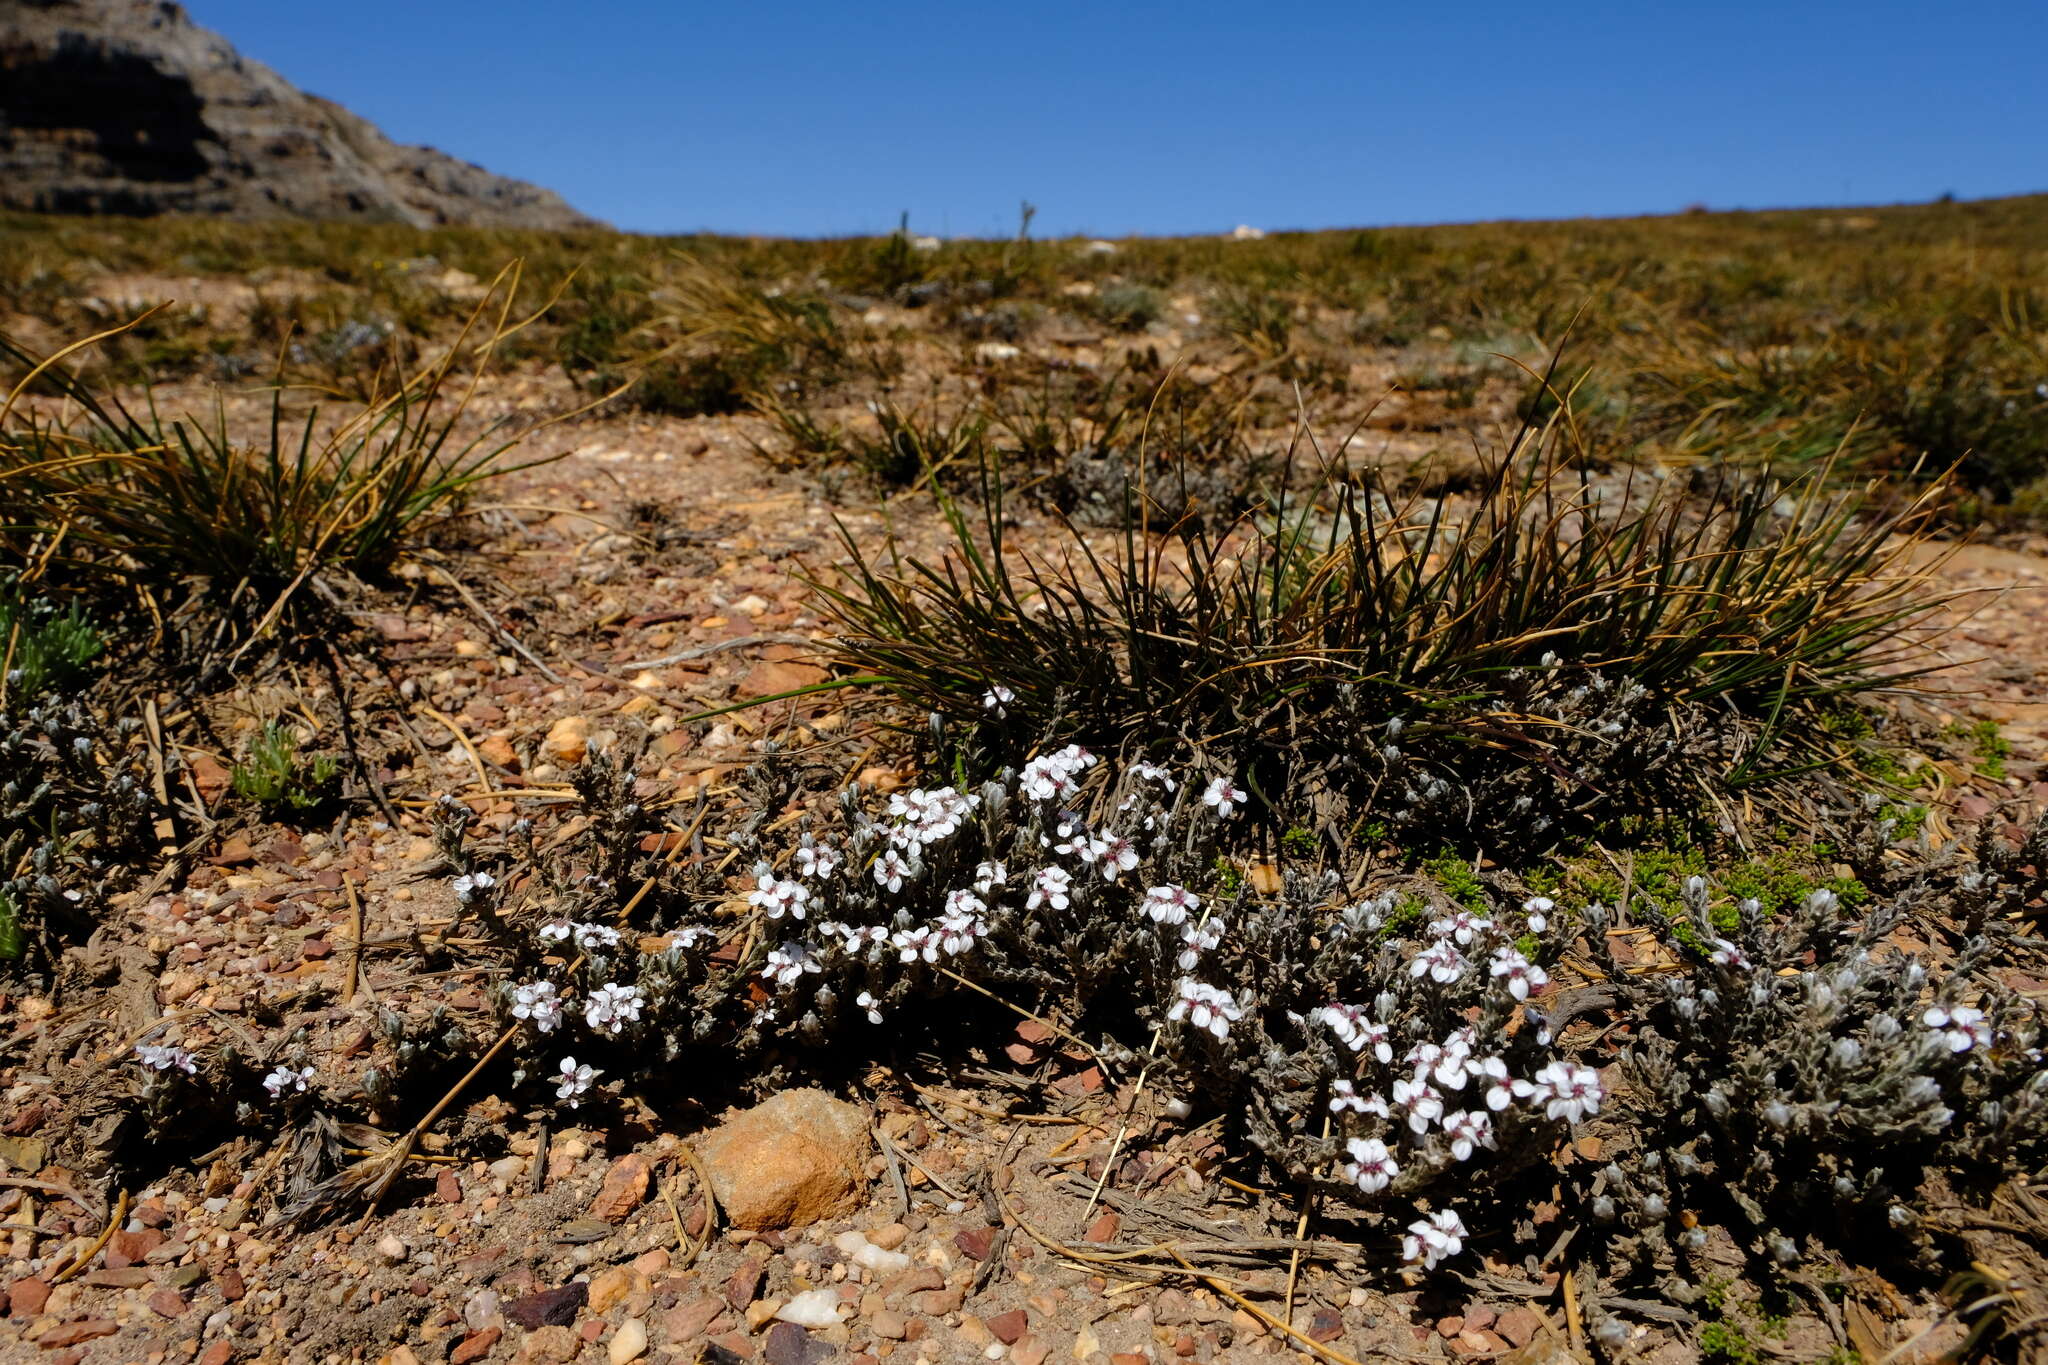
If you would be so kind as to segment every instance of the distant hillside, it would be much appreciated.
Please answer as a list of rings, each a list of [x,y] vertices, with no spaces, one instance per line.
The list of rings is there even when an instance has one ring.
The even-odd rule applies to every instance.
[[[351,219],[433,225],[547,228],[600,227],[547,189],[496,175],[432,149],[396,145],[371,124],[330,101],[301,92],[270,68],[241,56],[227,40],[192,23],[180,5],[152,0],[0,0],[0,208],[56,213],[142,216],[182,214],[251,218]]]

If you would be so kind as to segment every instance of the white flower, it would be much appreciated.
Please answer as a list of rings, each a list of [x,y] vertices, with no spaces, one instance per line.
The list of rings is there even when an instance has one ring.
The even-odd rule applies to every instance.
[[[561,1022],[563,1009],[554,984],[546,980],[517,985],[513,992],[511,1014],[516,1018],[530,1020],[542,1034],[552,1032]]]
[[[867,1018],[871,1024],[879,1025],[884,1017],[878,1002],[870,992],[862,990],[856,998],[856,1005],[865,1012]]]
[[[1327,1025],[1350,1050],[1357,1053],[1370,1045],[1379,1061],[1386,1063],[1391,1061],[1393,1055],[1387,1025],[1371,1021],[1363,1008],[1333,1002],[1311,1012],[1310,1019]]]
[[[1137,850],[1127,839],[1112,835],[1097,835],[1090,838],[1085,860],[1091,862],[1099,861],[1102,875],[1106,881],[1115,882],[1121,873],[1135,868],[1139,860]]]
[[[1514,1084],[1510,1079],[1504,1062],[1496,1057],[1489,1057],[1473,1063],[1470,1068],[1471,1073],[1485,1079],[1485,1103],[1490,1110],[1498,1111],[1510,1104],[1515,1096]]]
[[[984,693],[982,699],[983,708],[999,718],[1007,716],[1007,703],[1015,700],[1015,693],[1005,686],[998,684],[993,686]]]
[[[1207,920],[1190,922],[1180,926],[1184,947],[1177,959],[1178,966],[1185,972],[1194,968],[1203,954],[1219,946],[1228,928],[1227,922],[1220,916],[1211,915]]]
[[[1460,909],[1449,916],[1432,921],[1428,927],[1432,935],[1439,939],[1453,939],[1460,945],[1470,945],[1474,939],[1493,929],[1494,923],[1491,919],[1468,910]]]
[[[1490,966],[1490,975],[1495,978],[1505,978],[1509,992],[1518,1001],[1526,1000],[1532,989],[1539,989],[1548,982],[1547,972],[1541,967],[1530,962],[1522,953],[1511,947],[1501,947],[1494,952]]]
[[[1200,908],[1200,899],[1184,888],[1173,884],[1150,887],[1145,894],[1144,911],[1155,923],[1180,925],[1187,923],[1191,912]]]
[[[843,950],[850,955],[857,955],[872,945],[886,943],[889,938],[889,930],[880,926],[857,927],[834,921],[827,921],[816,926],[823,934],[841,937]]]
[[[572,1056],[565,1056],[560,1063],[557,1079],[557,1097],[571,1108],[580,1108],[580,1097],[588,1091],[595,1077],[604,1073],[588,1065],[579,1065]]]
[[[192,1053],[178,1046],[138,1044],[134,1049],[137,1060],[146,1068],[162,1072],[176,1070],[189,1074],[196,1074],[196,1059]]]
[[[288,1066],[280,1065],[265,1077],[262,1084],[274,1099],[288,1089],[302,1093],[307,1089],[308,1083],[316,1074],[314,1068],[306,1067],[296,1071]]]
[[[1228,777],[1214,777],[1208,784],[1202,798],[1204,804],[1214,808],[1219,818],[1230,818],[1237,806],[1248,801],[1248,795],[1236,787]]]
[[[544,925],[538,930],[538,937],[544,942],[565,942],[571,937],[572,929],[570,925],[566,923],[557,922]]]
[[[1435,981],[1441,984],[1453,983],[1462,976],[1469,965],[1449,939],[1441,939],[1429,949],[1417,956],[1410,964],[1410,975],[1418,979],[1426,973]]]
[[[1518,1097],[1531,1099],[1544,1106],[1546,1115],[1551,1120],[1563,1119],[1569,1123],[1578,1123],[1586,1116],[1597,1112],[1604,1093],[1597,1070],[1561,1060],[1551,1062],[1539,1071],[1532,1081],[1514,1081],[1513,1088]]]
[[[622,1032],[626,1023],[639,1021],[644,998],[638,987],[609,983],[597,988],[585,1003],[585,1022],[594,1030],[607,1030],[615,1035]]]
[[[1426,1132],[1430,1123],[1441,1116],[1444,1111],[1440,1094],[1429,1084],[1426,1078],[1420,1076],[1412,1080],[1396,1080],[1391,1087],[1392,1107],[1405,1111],[1408,1125],[1418,1135]]]
[[[1425,1270],[1432,1270],[1440,1261],[1456,1255],[1462,1250],[1462,1240],[1468,1234],[1459,1216],[1453,1210],[1442,1210],[1409,1225],[1409,1234],[1403,1238],[1403,1256],[1410,1263],[1420,1262]]]
[[[1739,946],[1723,938],[1716,937],[1710,940],[1712,948],[1711,961],[1716,965],[1733,970],[1746,971],[1750,969],[1751,964]]]
[[[776,878],[771,872],[762,872],[757,879],[757,889],[749,895],[749,902],[763,909],[771,920],[782,918],[785,913],[798,920],[806,919],[810,892],[797,881]]]
[[[1034,875],[1032,889],[1027,895],[1026,904],[1027,909],[1037,909],[1043,904],[1060,911],[1068,908],[1072,878],[1071,874],[1061,868],[1051,867],[1040,870]]]
[[[916,877],[917,865],[895,849],[886,849],[878,857],[873,869],[874,880],[893,894],[900,892],[906,879]]]
[[[1549,897],[1535,896],[1524,902],[1522,908],[1527,918],[1527,926],[1531,932],[1542,933],[1547,929],[1548,916],[1555,907],[1555,903]]]
[[[1096,757],[1078,746],[1070,745],[1057,753],[1042,755],[1027,762],[1019,774],[1019,788],[1028,797],[1041,801],[1061,799],[1079,790],[1075,778],[1097,761]]]
[[[1132,766],[1132,772],[1141,779],[1159,783],[1169,792],[1175,791],[1177,786],[1176,780],[1167,768],[1141,759]]]
[[[914,853],[951,837],[980,802],[980,797],[948,788],[933,788],[899,792],[890,798],[889,811],[900,823],[890,831],[890,839],[898,848]]]
[[[621,940],[618,930],[609,926],[586,922],[557,922],[542,926],[538,932],[541,941],[558,943],[572,940],[577,948],[588,951],[617,946]]]
[[[786,941],[769,953],[761,975],[781,986],[792,985],[806,973],[817,973],[823,970],[811,944]]]
[[[1992,1030],[1985,1025],[1985,1013],[1981,1010],[1965,1006],[1942,1007],[1937,1006],[1927,1010],[1923,1016],[1923,1022],[1927,1027],[1940,1031],[1950,1051],[1957,1053],[1967,1052],[1976,1047],[1987,1046],[1992,1042]]]
[[[677,931],[670,938],[670,946],[677,949],[687,950],[695,948],[699,942],[717,937],[714,930],[700,926],[690,926]]]
[[[1331,1112],[1338,1113],[1349,1111],[1386,1118],[1389,1114],[1388,1105],[1384,1097],[1376,1093],[1359,1094],[1353,1082],[1347,1079],[1340,1079],[1333,1082],[1331,1099],[1328,1106]]]
[[[1242,1010],[1228,992],[1184,976],[1177,985],[1177,997],[1167,1016],[1170,1021],[1185,1019],[1195,1028],[1208,1030],[1220,1041],[1228,1036],[1230,1023],[1242,1019]]]
[[[1449,1139],[1453,1157],[1459,1161],[1469,1160],[1476,1147],[1493,1147],[1493,1127],[1491,1118],[1486,1112],[1461,1110],[1447,1114],[1441,1123]]]
[[[451,884],[460,904],[466,905],[472,904],[477,898],[479,893],[487,891],[495,885],[495,880],[488,872],[477,872],[456,877]]]
[[[814,843],[807,834],[796,851],[795,858],[799,874],[805,878],[822,881],[830,878],[836,873],[841,861],[839,853],[829,846]]]
[[[986,905],[972,893],[961,889],[948,894],[945,913],[936,923],[940,946],[946,953],[954,955],[970,950],[978,937],[987,934],[987,925],[979,918]]]
[[[940,932],[928,925],[896,931],[891,937],[892,944],[900,950],[900,962],[909,963],[921,958],[928,963],[936,963],[940,952]]]
[[[1352,1138],[1345,1144],[1351,1159],[1340,1168],[1345,1177],[1355,1183],[1362,1192],[1370,1194],[1379,1192],[1387,1187],[1398,1173],[1400,1168],[1382,1140]]]
[[[1005,885],[1007,878],[1007,867],[1000,861],[983,861],[977,867],[973,884],[976,891],[985,896],[990,894],[997,888]]]

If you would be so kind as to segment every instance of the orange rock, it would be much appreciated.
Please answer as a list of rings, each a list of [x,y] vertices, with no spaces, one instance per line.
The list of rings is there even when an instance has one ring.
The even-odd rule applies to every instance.
[[[612,1165],[590,1209],[591,1217],[615,1222],[639,1206],[646,1196],[651,1176],[651,1165],[646,1157],[638,1153],[631,1153],[621,1158]]]
[[[856,1208],[865,1182],[865,1161],[869,1150],[868,1118],[861,1109],[814,1089],[785,1091],[725,1122],[697,1143],[719,1203],[735,1226],[755,1230],[806,1224]]]

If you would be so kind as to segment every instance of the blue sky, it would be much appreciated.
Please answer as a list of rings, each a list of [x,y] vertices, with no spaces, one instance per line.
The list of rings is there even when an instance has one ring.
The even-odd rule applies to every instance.
[[[349,0],[188,0],[192,15],[305,89],[343,102],[401,141],[422,143],[558,190],[576,207],[631,230],[821,235],[889,230],[906,209],[915,230],[950,235],[1010,233],[1021,198],[1039,205],[1039,235],[1208,232],[1243,222],[1275,228],[1671,212],[1697,202],[1717,208],[1912,201],[2048,190],[2048,81],[2040,77],[2048,8],[2033,2],[1628,4],[936,4],[907,0],[879,5],[696,0]]]

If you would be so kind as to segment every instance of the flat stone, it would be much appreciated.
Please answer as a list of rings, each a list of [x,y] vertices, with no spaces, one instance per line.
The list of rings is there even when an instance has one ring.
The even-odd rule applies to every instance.
[[[544,1290],[518,1298],[504,1305],[503,1312],[507,1319],[531,1331],[550,1325],[565,1327],[573,1322],[588,1300],[589,1286],[586,1282],[572,1282],[556,1289]]]
[[[593,1218],[617,1222],[638,1207],[647,1195],[652,1168],[646,1156],[632,1152],[613,1163],[589,1211]]]
[[[450,1365],[467,1365],[488,1355],[502,1336],[502,1328],[490,1327],[469,1333],[454,1347],[449,1356]]]

